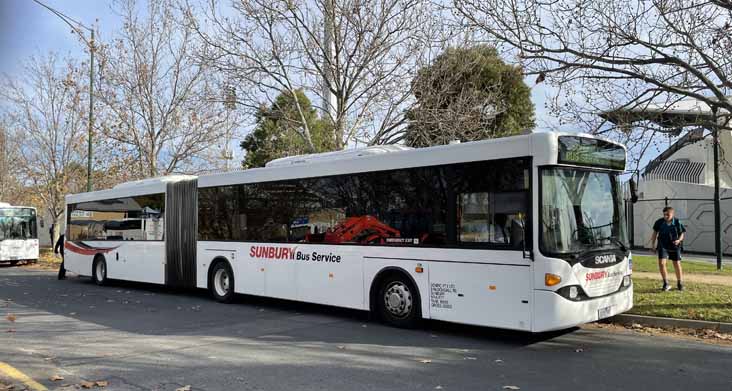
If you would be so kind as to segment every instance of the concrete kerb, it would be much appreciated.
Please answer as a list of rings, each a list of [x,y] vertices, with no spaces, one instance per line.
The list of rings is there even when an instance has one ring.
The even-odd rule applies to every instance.
[[[625,325],[639,324],[645,326],[663,328],[681,328],[703,330],[711,329],[721,333],[732,333],[732,323],[715,322],[695,320],[680,319],[626,314],[620,314],[608,319],[610,322]]]

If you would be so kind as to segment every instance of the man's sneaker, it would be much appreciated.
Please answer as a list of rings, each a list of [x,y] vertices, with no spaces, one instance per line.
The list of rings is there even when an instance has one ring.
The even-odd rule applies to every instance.
[[[680,291],[684,291],[684,288],[682,283],[680,282],[678,282],[677,285],[678,290]]]
[[[661,289],[663,291],[670,291],[671,288],[670,287],[667,282],[666,284],[665,281]]]

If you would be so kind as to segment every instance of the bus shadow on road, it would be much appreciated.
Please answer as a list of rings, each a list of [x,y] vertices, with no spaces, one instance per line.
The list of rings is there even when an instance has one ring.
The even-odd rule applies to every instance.
[[[8,268],[12,268],[24,266],[27,264],[23,262],[24,263],[18,262],[19,263],[14,263],[11,261],[0,261],[0,269]]]
[[[127,332],[150,335],[188,335],[259,338],[264,339],[274,336],[291,340],[317,340],[328,343],[361,343],[434,347],[445,347],[441,337],[449,337],[456,348],[472,347],[477,343],[511,346],[525,346],[546,341],[574,332],[577,328],[545,333],[532,333],[426,320],[417,329],[400,329],[382,324],[364,311],[248,295],[237,295],[232,304],[222,304],[214,301],[206,290],[177,288],[135,282],[113,281],[102,287],[95,285],[87,278],[71,277],[64,281],[55,280],[55,275],[16,268],[11,276],[3,276],[14,281],[2,289],[5,297],[21,305]]]

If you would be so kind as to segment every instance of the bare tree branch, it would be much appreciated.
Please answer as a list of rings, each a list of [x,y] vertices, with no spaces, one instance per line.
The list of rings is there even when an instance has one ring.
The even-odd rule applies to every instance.
[[[732,86],[732,57],[728,56],[732,48],[732,4],[727,0],[712,0],[691,2],[684,0],[625,1],[619,0],[579,0],[557,1],[531,0],[453,0],[454,6],[462,22],[499,42],[520,61],[528,73],[546,75],[547,82],[557,87],[561,94],[552,101],[551,112],[560,117],[560,125],[572,124],[637,145],[635,152],[643,154],[652,147],[649,137],[655,137],[659,128],[646,123],[635,129],[612,127],[597,117],[598,113],[620,107],[642,107],[649,104],[670,106],[682,99],[691,98],[717,109],[722,113],[732,113],[732,102],[729,97]]]
[[[102,71],[104,78],[100,85],[99,94],[106,113],[104,134],[124,147],[133,156],[136,178],[183,172],[193,172],[220,167],[221,161],[225,160],[236,125],[235,114],[222,102],[225,88],[213,68],[194,60],[192,54],[196,49],[192,38],[193,30],[177,23],[181,18],[171,0],[149,2],[145,15],[140,17],[136,0],[123,0],[114,3],[124,23],[121,31],[111,44],[100,48],[100,55],[107,66]]]
[[[384,141],[383,132],[397,128],[404,123],[400,118],[411,101],[409,83],[434,43],[435,24],[430,3],[417,0],[237,0],[228,10],[219,0],[208,0],[204,8],[198,9],[188,2],[183,3],[191,27],[205,44],[198,54],[201,61],[210,63],[238,84],[239,100],[251,107],[271,103],[280,92],[302,89],[322,112],[327,113],[334,125],[334,139],[337,149],[359,140]],[[303,126],[301,134],[308,144],[312,144],[307,126]],[[336,96],[332,108],[326,95]],[[326,37],[325,28],[329,24],[332,37]]]

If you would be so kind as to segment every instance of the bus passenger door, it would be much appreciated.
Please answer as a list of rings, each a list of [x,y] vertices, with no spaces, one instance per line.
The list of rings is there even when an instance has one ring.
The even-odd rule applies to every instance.
[[[197,279],[196,271],[197,239],[197,179],[167,183],[166,191],[165,232],[165,276],[164,281],[166,285],[178,287],[195,287]]]

